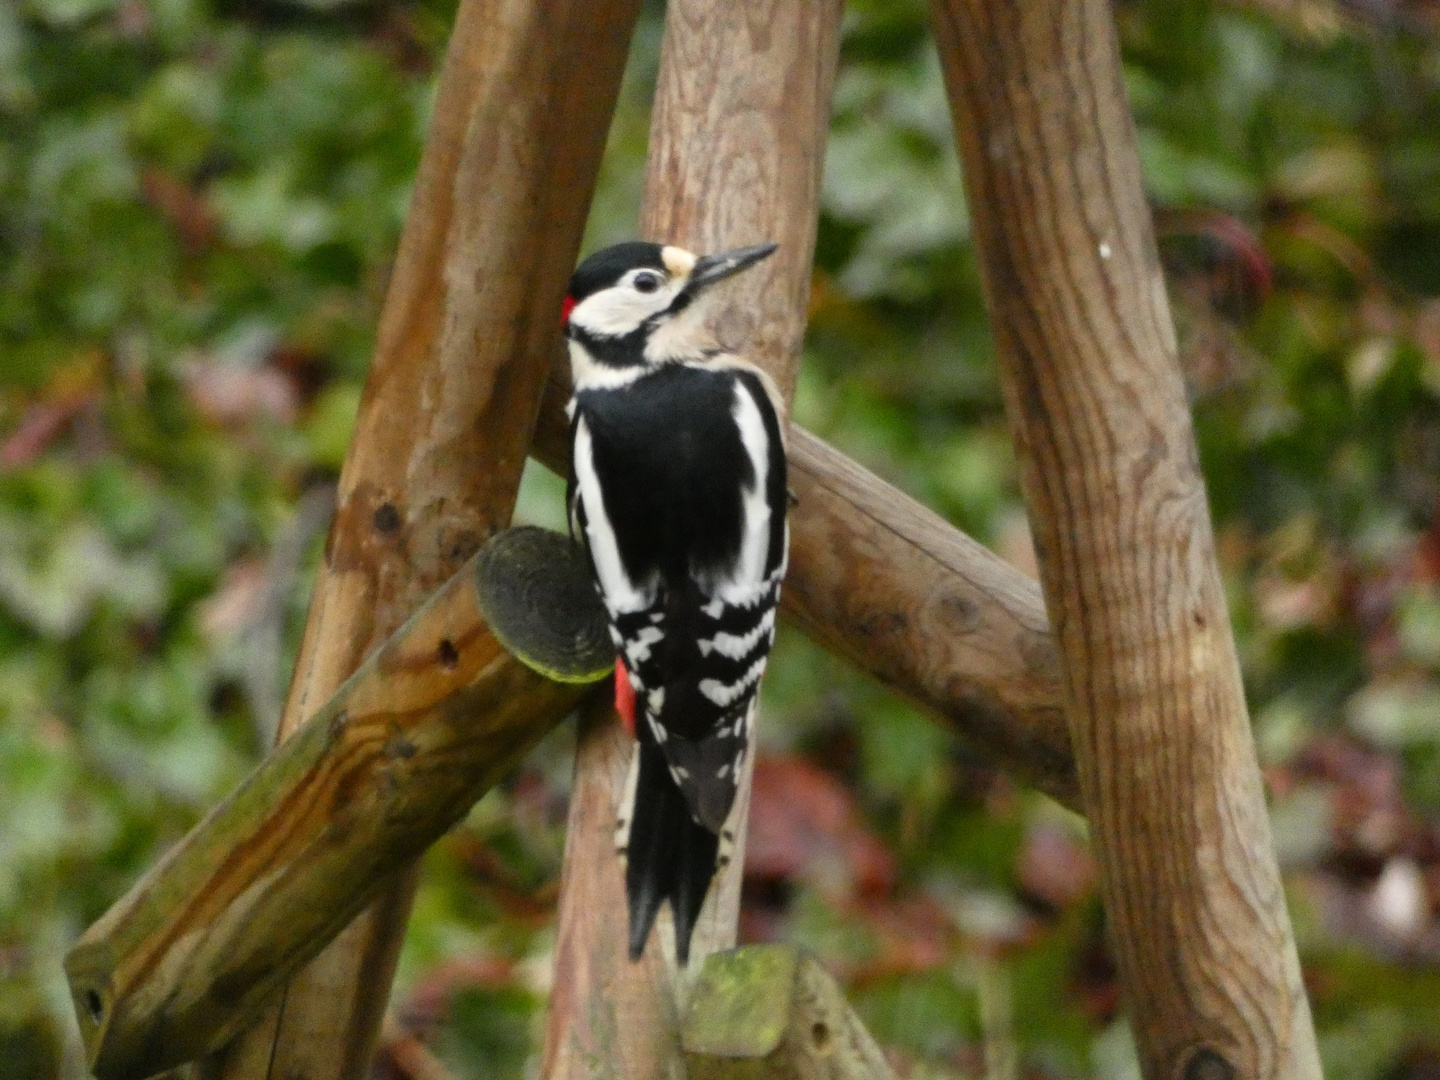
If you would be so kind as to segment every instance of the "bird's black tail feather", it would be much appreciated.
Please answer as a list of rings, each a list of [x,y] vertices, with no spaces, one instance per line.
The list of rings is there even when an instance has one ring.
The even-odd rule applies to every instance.
[[[648,739],[641,739],[638,747],[639,763],[627,845],[626,887],[629,909],[629,950],[632,961],[641,956],[658,911],[665,900],[670,899],[674,919],[677,956],[681,965],[687,964],[691,937],[716,867],[720,837],[695,822],[681,792],[670,775],[662,750]]]

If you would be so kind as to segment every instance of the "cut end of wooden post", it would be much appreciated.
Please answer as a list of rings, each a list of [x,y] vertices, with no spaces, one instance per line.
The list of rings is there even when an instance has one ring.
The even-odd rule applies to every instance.
[[[755,945],[709,956],[692,994],[682,1036],[689,1080],[896,1080],[883,1055],[830,976],[816,960],[782,945]]]
[[[757,945],[709,955],[692,995],[683,1035],[683,1046],[687,1053],[740,1058],[765,1058],[778,1047],[787,1029],[799,958],[792,947],[777,945]]]
[[[612,672],[617,657],[608,632],[608,615],[595,591],[584,552],[566,536],[539,527],[523,526],[503,531],[488,541],[475,561],[476,586],[481,610],[496,639],[518,660],[546,678],[563,683],[584,684],[600,681]]]

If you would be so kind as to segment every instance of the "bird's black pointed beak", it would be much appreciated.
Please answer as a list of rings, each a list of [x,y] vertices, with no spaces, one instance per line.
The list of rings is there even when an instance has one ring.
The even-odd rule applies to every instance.
[[[727,278],[748,268],[767,258],[777,250],[778,245],[774,243],[765,243],[717,254],[702,256],[697,259],[685,289],[692,296]]]

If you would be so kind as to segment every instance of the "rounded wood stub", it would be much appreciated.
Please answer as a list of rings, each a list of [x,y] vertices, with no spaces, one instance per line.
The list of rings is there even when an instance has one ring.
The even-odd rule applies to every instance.
[[[475,582],[480,609],[496,638],[515,657],[537,673],[558,682],[582,684],[600,681],[613,670],[616,654],[609,637],[607,614],[595,591],[584,553],[567,536],[534,526],[520,526],[500,532],[487,543],[475,561]]]

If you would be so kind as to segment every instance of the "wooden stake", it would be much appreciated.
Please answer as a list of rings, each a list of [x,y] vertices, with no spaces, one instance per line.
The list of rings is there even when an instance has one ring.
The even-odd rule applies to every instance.
[[[379,330],[377,349],[340,486],[339,503],[281,727],[282,738],[297,728],[418,605],[509,519],[558,323],[560,301],[577,252],[640,0],[461,0],[443,67],[429,134]],[[409,883],[384,896],[296,979],[268,1015],[203,1072],[224,1080],[359,1080],[367,1074],[411,900]]]
[[[614,652],[585,561],[564,536],[517,528],[497,537],[400,629],[295,736],[286,741],[82,937],[65,961],[90,1066],[99,1080],[138,1080],[222,1046],[299,966],[314,957],[367,901],[448,828],[614,665]]]
[[[1064,695],[1114,949],[1145,1074],[1150,1080],[1319,1079],[1314,1035],[1276,862],[1167,303],[1142,183],[1110,4],[1103,0],[935,0],[937,34],[954,115],[1007,406],[1060,658]]]
[[[728,303],[717,323],[721,338],[767,369],[790,399],[804,333],[830,99],[838,50],[840,0],[775,0],[737,5],[704,0],[670,0],[651,133],[640,235],[707,253],[769,240],[780,243],[777,254],[727,287]],[[542,1074],[549,1080],[596,1076],[679,1076],[678,1043],[667,1019],[675,1014],[657,967],[662,950],[673,951],[669,919],[659,919],[643,961],[632,965],[613,944],[625,940],[626,904],[598,906],[578,888],[614,897],[621,869],[612,844],[617,785],[611,776],[617,736],[602,725],[590,732],[577,759],[577,789],[592,812],[572,816],[567,842],[554,990]],[[737,797],[736,848],[730,866],[718,876],[692,938],[691,967],[696,971],[708,953],[734,944],[748,804],[748,776]],[[634,1060],[644,1060],[654,1072],[634,1072]],[[627,1037],[617,1044],[609,1034],[624,1029]]]

